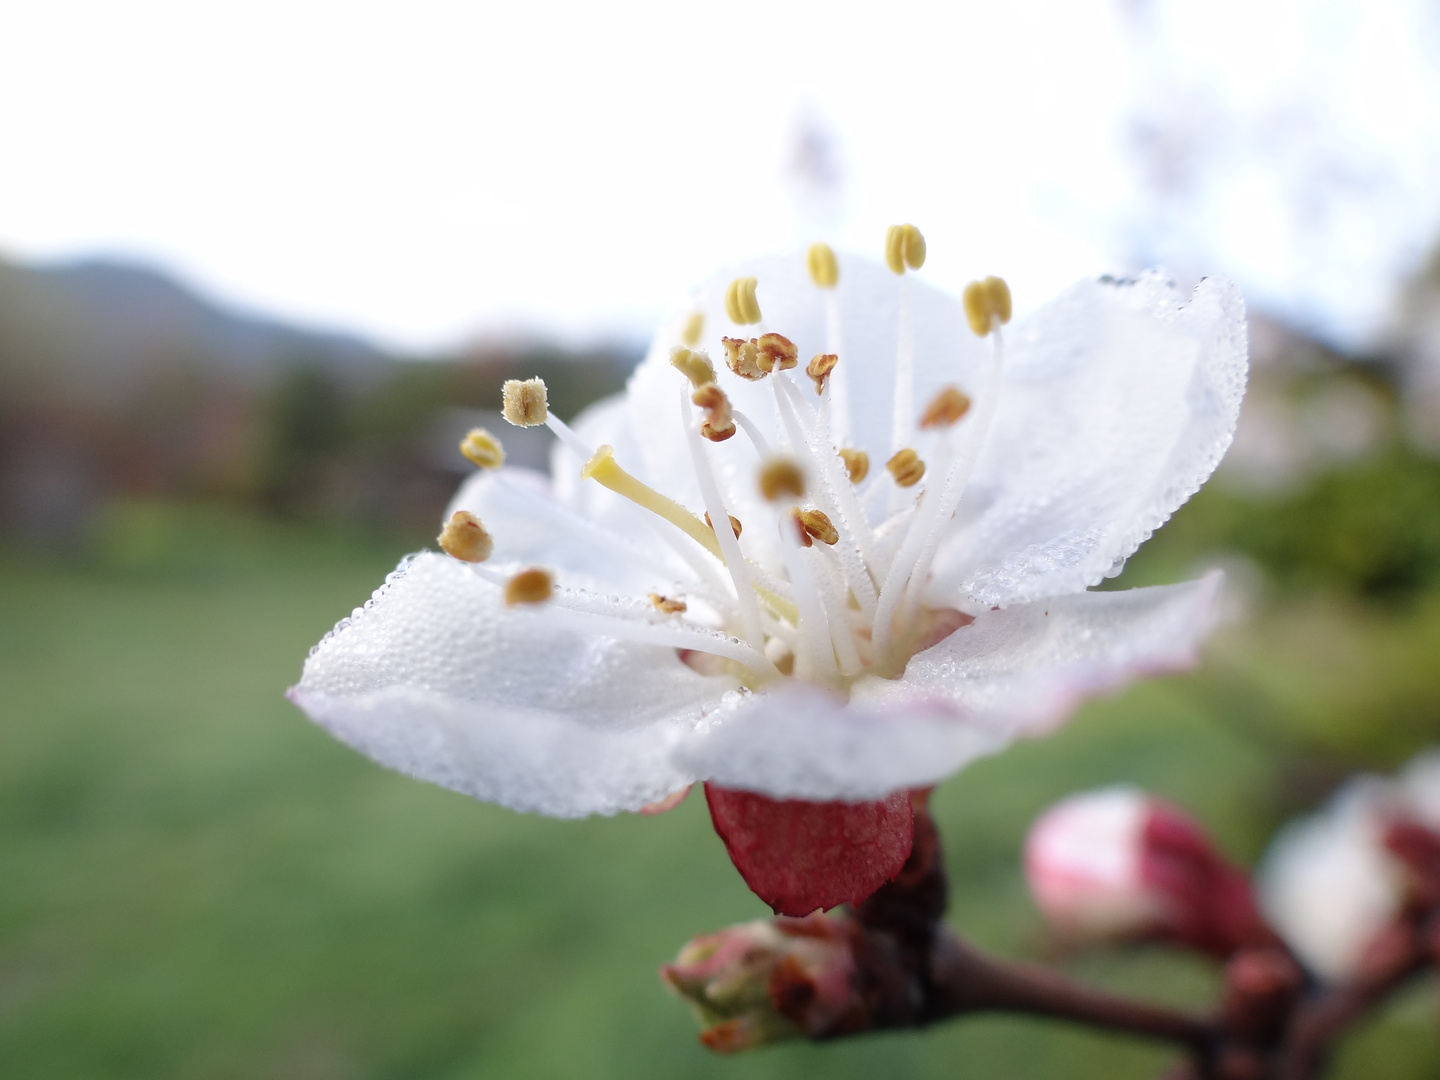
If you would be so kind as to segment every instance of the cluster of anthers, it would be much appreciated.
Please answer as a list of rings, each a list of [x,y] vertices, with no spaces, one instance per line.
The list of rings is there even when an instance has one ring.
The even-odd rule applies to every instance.
[[[1011,292],[997,276],[969,284],[962,297],[969,329],[992,342],[992,360],[984,388],[945,385],[921,408],[914,401],[914,351],[911,291],[902,284],[895,367],[894,444],[886,450],[884,470],[871,470],[872,448],[839,444],[836,415],[845,408],[843,350],[835,288],[840,277],[835,253],[825,244],[814,244],[806,254],[810,280],[827,295],[827,347],[804,364],[808,388],[799,382],[800,350],[788,336],[764,327],[754,276],[733,279],[725,293],[723,310],[742,336],[723,336],[724,366],[732,376],[750,382],[768,381],[785,445],[773,446],[750,417],[734,406],[708,353],[697,348],[705,329],[702,312],[687,319],[669,356],[680,388],[679,406],[703,507],[698,513],[647,485],[622,467],[610,445],[591,446],[549,410],[543,380],[509,381],[503,387],[503,416],[513,426],[545,425],[585,462],[581,474],[650,512],[701,548],[714,563],[701,567],[693,591],[722,622],[721,634],[675,639],[686,661],[701,671],[729,670],[754,689],[788,674],[841,690],[863,674],[895,677],[913,653],[950,633],[967,618],[955,610],[926,611],[920,596],[944,529],[961,499],[995,414],[1005,349],[1001,329],[1011,318]],[[754,482],[779,527],[783,575],[748,557],[741,548],[742,522],[727,506],[707,444],[727,441],[741,431],[755,452]],[[483,566],[495,546],[489,533],[474,513],[455,511],[438,539],[443,550],[502,588],[507,605],[552,603],[585,611],[592,603],[584,593],[558,588],[552,572],[534,566],[509,575]],[[926,243],[915,225],[891,227],[885,245],[885,264],[898,276],[923,266]],[[465,457],[483,469],[499,468],[506,456],[497,437],[477,428],[460,445]],[[687,615],[687,599],[651,593],[649,599],[661,621]],[[915,431],[956,431],[937,441],[938,455],[924,461],[911,444]]]

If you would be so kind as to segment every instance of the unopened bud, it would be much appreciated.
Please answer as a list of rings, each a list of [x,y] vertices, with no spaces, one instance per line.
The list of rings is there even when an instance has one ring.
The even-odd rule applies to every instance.
[[[817,354],[808,364],[806,368],[806,374],[813,380],[817,395],[823,394],[827,380],[838,362],[838,354]]]
[[[715,383],[715,370],[707,354],[702,351],[693,351],[689,348],[678,346],[671,350],[670,359],[671,364],[686,377],[694,388]]]
[[[898,487],[907,488],[914,486],[923,476],[926,470],[925,464],[913,449],[906,448],[899,451],[888,460],[886,466]]]
[[[764,498],[769,501],[775,501],[783,495],[788,495],[797,499],[803,497],[805,490],[804,473],[793,459],[782,457],[768,459],[762,466],[759,475],[759,488]]]
[[[547,389],[544,381],[538,377],[527,380],[508,380],[502,386],[502,416],[511,424],[522,427],[535,426],[544,423],[548,416]]]
[[[843,448],[838,451],[838,455],[842,460],[846,468],[849,480],[853,484],[860,484],[868,474],[869,468],[869,454],[861,449]]]
[[[919,420],[919,428],[926,429],[952,425],[960,420],[971,408],[971,399],[956,386],[950,385],[942,388],[925,408]]]
[[[828,244],[822,242],[811,245],[807,253],[807,269],[812,280],[819,288],[833,289],[838,282],[839,273],[837,260],[834,252]]]
[[[849,932],[843,922],[816,915],[803,919],[776,919],[746,923],[694,939],[681,950],[674,963],[661,968],[662,980],[689,1005],[702,1025],[701,1043],[718,1052],[735,1052],[790,1038],[815,1038],[837,1032],[837,1027],[859,1004],[853,981],[855,966]]]
[[[552,596],[554,586],[552,574],[542,568],[528,568],[512,576],[505,586],[504,599],[507,606],[544,603]]]
[[[492,555],[494,546],[493,539],[479,518],[467,511],[459,510],[453,513],[438,538],[438,543],[447,554],[461,561],[473,563],[484,562]]]
[[[1150,939],[1169,941],[1225,958],[1242,946],[1274,940],[1258,916],[1246,876],[1226,862],[1196,822],[1169,804],[1130,788],[1112,788],[1070,797],[1049,810],[1031,828],[1025,847],[1026,874],[1032,895],[1049,922],[1060,934],[1083,943]]]

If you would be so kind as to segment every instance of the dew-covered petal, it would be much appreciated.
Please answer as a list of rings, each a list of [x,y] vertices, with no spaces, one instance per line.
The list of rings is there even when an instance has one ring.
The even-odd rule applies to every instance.
[[[968,596],[973,606],[1005,605],[1079,591],[1111,575],[1211,474],[1230,443],[1246,381],[1247,347],[1244,305],[1235,286],[1218,277],[1204,280],[1188,300],[1157,271],[1128,282],[1081,282],[1016,327],[1007,342],[1007,362],[998,412],[958,511],[937,558],[928,594],[935,604],[953,604]]]
[[[911,658],[900,680],[864,679],[854,687],[853,700],[869,707],[900,706],[917,699],[947,703],[1000,740],[1046,732],[1065,720],[1085,697],[1119,688],[1137,677],[1187,668],[1194,663],[1200,642],[1215,623],[1214,604],[1222,577],[1216,571],[1200,579],[1182,584],[1109,592],[1088,592],[984,612],[937,644]]]
[[[675,764],[672,748],[736,683],[728,676],[702,676],[679,661],[673,648],[624,641],[575,627],[553,603],[506,608],[499,588],[477,576],[469,566],[439,555],[421,554],[403,563],[366,606],[341,623],[312,652],[291,697],[314,721],[373,759],[405,773],[513,809],[566,817],[641,809],[698,778]]]
[[[897,875],[909,857],[914,837],[913,811],[909,791],[899,791],[882,800],[860,803],[777,800],[707,782],[705,791],[714,826],[737,869],[752,890],[778,914],[798,917],[844,904],[861,902]]]
[[[728,787],[785,799],[865,801],[881,799],[898,790],[932,785],[971,761],[1001,748],[1005,743],[990,728],[970,723],[952,704],[937,696],[909,691],[879,705],[844,701],[823,689],[791,681],[767,692],[730,699],[675,745],[675,766]]]

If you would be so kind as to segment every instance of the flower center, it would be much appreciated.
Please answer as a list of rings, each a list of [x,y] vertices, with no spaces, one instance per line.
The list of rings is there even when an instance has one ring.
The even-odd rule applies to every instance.
[[[938,548],[965,489],[996,411],[1004,353],[1000,327],[1010,318],[1010,291],[998,277],[969,285],[962,300],[969,328],[992,341],[993,357],[984,387],[945,386],[918,410],[914,398],[914,320],[910,274],[925,262],[925,242],[913,225],[892,227],[886,243],[886,263],[901,279],[894,376],[895,395],[890,446],[849,446],[850,422],[838,296],[839,265],[828,245],[815,244],[806,255],[811,279],[826,305],[826,348],[804,365],[795,344],[779,329],[766,329],[759,300],[765,284],[753,277],[734,279],[725,293],[724,311],[740,336],[723,336],[725,376],[769,385],[780,424],[780,444],[773,447],[752,419],[733,405],[708,354],[695,348],[704,333],[702,312],[687,319],[669,359],[676,370],[677,406],[702,507],[692,511],[624,470],[610,446],[593,447],[547,410],[545,385],[537,379],[505,386],[505,418],[520,425],[545,424],[585,461],[581,474],[652,513],[661,532],[698,572],[683,594],[701,602],[699,611],[679,598],[658,595],[608,612],[598,598],[557,584],[542,602],[615,622],[608,632],[650,642],[671,638],[683,657],[717,657],[753,689],[790,675],[843,691],[864,674],[898,678],[912,654],[936,642],[969,619],[951,608],[928,609],[921,596]],[[756,490],[763,496],[780,554],[779,567],[747,556],[741,545],[742,524],[727,503],[712,455],[739,431],[751,447]],[[479,433],[467,438],[471,459],[485,466],[504,458],[493,437]],[[923,461],[912,444],[917,430],[940,430],[938,445]],[[743,532],[752,539],[767,523],[746,520]],[[870,469],[875,453],[887,467]]]

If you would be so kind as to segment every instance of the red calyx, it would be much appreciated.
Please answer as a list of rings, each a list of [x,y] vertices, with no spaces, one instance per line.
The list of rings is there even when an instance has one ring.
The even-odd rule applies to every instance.
[[[910,854],[915,831],[909,792],[901,791],[876,802],[854,803],[781,800],[706,783],[705,790],[712,821],[733,862],[752,891],[780,915],[802,916],[848,903],[859,903],[898,875]]]
[[[1275,938],[1259,913],[1247,874],[1229,864],[1216,850],[1203,829],[1187,815],[1155,799],[1144,829],[1141,871],[1146,883],[1167,898],[1169,909],[1166,924],[1157,935],[1224,959],[1242,947],[1270,944]]]

